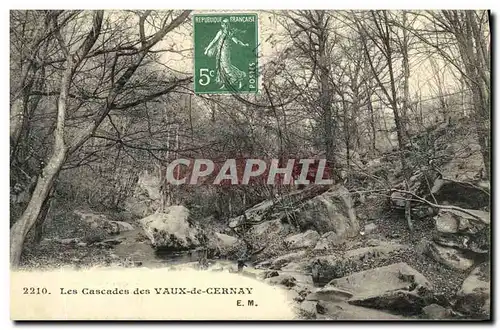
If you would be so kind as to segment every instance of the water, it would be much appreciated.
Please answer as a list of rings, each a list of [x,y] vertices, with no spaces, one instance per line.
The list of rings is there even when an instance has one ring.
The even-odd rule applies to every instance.
[[[202,256],[203,251],[198,250],[186,251],[180,251],[182,252],[174,251],[161,251],[156,250],[154,254],[158,261],[170,264],[181,264],[185,263],[198,262]]]

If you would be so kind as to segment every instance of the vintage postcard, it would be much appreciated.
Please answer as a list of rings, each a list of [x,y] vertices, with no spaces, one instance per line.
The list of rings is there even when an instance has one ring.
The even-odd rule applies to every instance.
[[[12,320],[276,320],[353,321],[491,320],[491,56],[490,11],[483,10],[11,10],[10,14],[10,311]]]

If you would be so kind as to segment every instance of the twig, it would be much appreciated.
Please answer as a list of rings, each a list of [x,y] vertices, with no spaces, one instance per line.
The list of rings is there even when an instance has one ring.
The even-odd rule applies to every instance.
[[[415,194],[405,190],[393,189],[391,189],[391,192],[397,192],[410,195],[419,201],[427,204],[433,207],[441,209],[446,209],[459,211],[469,215],[483,223],[488,225],[490,224],[482,219],[482,218],[467,210],[456,206],[450,205],[442,205],[433,203]],[[408,200],[405,198],[395,198],[397,199]]]

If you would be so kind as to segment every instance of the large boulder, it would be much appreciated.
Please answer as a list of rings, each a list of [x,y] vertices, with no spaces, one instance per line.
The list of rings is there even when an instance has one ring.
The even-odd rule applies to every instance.
[[[443,140],[441,153],[447,160],[440,167],[440,174],[432,184],[431,192],[439,204],[449,204],[472,209],[489,208],[490,201],[489,186],[488,181],[484,180],[484,166],[481,148],[473,134],[462,134],[468,130],[459,128],[457,131],[461,136],[456,138],[452,141],[448,140]]]
[[[326,287],[333,287],[351,293],[352,297],[347,301],[351,304],[362,306],[394,311],[402,314],[409,315],[419,314],[424,306],[428,305],[433,302],[432,287],[431,283],[420,273],[405,263],[396,263],[388,266],[376,268],[352,274],[343,278],[335,279],[328,283]]]
[[[408,249],[408,246],[397,244],[381,243],[378,245],[364,247],[346,251],[344,254],[335,254],[323,256],[314,259],[311,264],[312,274],[315,283],[319,285],[323,285],[334,279],[342,277],[356,271],[362,270],[369,259],[377,259],[378,261],[390,259],[392,253],[402,250]]]
[[[490,319],[491,299],[491,287],[490,289],[491,276],[490,263],[484,263],[477,267],[476,267],[464,281],[460,289],[457,294],[457,301],[454,307],[461,312],[466,314],[474,318],[485,319]]]
[[[305,203],[300,212],[297,213],[295,217],[297,224],[302,230],[313,229],[319,233],[334,232],[338,238],[348,238],[356,236],[359,232],[360,226],[356,216],[352,200],[349,192],[344,186],[338,185],[325,192],[312,198]]]
[[[184,250],[196,248],[200,245],[199,237],[200,231],[188,222],[189,214],[189,210],[183,206],[171,206],[165,209],[164,213],[156,213],[140,220],[142,226],[153,247],[158,249],[179,250]]]
[[[312,186],[303,190],[295,191],[289,194],[281,196],[278,200],[274,201],[266,200],[246,210],[244,214],[234,218],[229,221],[229,226],[235,228],[241,227],[246,221],[254,226],[265,221],[281,220],[282,223],[287,223],[293,226],[297,226],[303,231],[310,229],[316,230],[319,234],[331,231],[342,237],[352,237],[358,234],[359,230],[359,226],[349,191],[343,185],[337,185],[326,191],[324,187],[318,187]]]
[[[313,235],[306,245],[313,247],[317,240],[314,231],[320,234],[331,232],[329,243],[336,245],[341,243],[347,238],[356,236],[359,232],[359,226],[349,191],[345,187],[338,185],[330,188],[319,185],[313,185],[301,190],[297,190],[285,195],[279,196],[274,201],[266,200],[248,209],[241,215],[229,220],[229,227],[233,230],[245,235],[253,242],[266,242],[267,246],[263,254],[273,254],[273,251],[281,249],[288,244],[284,242],[287,237],[298,229],[302,232],[310,230],[307,235]],[[289,246],[293,248],[300,248],[299,239]]]

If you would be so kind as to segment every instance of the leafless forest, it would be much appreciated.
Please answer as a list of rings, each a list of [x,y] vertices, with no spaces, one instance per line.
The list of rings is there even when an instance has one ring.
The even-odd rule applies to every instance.
[[[10,251],[11,267],[34,268],[102,266],[131,267],[164,267],[186,263],[204,269],[236,271],[288,289],[301,317],[312,319],[490,319],[490,270],[491,54],[490,15],[489,11],[259,11],[259,54],[260,90],[259,94],[197,95],[193,93],[193,28],[190,11],[149,10],[83,11],[14,11],[10,12]],[[175,158],[224,160],[229,158],[326,159],[336,173],[333,186],[257,185],[169,185],[165,178],[165,167]]]

